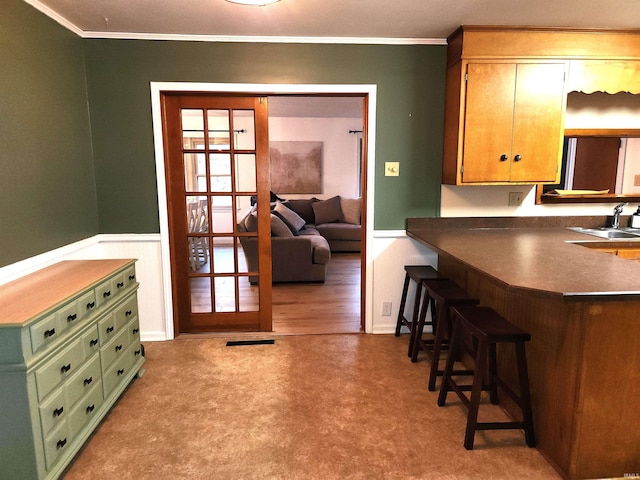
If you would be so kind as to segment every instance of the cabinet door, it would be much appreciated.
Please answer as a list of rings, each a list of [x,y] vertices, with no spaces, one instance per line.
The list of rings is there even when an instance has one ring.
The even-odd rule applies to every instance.
[[[510,178],[510,182],[557,182],[559,173],[558,167],[562,150],[563,134],[564,86],[565,65],[558,63],[541,64],[518,64],[517,68],[512,151],[513,159]]]
[[[463,183],[480,182],[506,182],[510,180],[511,149],[513,125],[513,114],[515,98],[516,65],[507,63],[468,63],[467,68],[466,91],[464,113],[465,122],[464,127],[463,165],[462,179]]]
[[[640,249],[636,248],[621,248],[617,250],[617,255],[623,258],[635,260],[640,260]]]

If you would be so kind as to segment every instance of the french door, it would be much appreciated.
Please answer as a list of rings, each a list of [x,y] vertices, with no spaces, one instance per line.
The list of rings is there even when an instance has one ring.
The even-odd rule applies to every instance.
[[[271,331],[271,256],[269,202],[269,177],[267,98],[252,96],[226,96],[164,92],[161,97],[165,154],[174,319],[176,332],[183,333],[234,331]],[[249,214],[258,226],[247,230],[244,219]],[[249,263],[245,251],[252,255]]]

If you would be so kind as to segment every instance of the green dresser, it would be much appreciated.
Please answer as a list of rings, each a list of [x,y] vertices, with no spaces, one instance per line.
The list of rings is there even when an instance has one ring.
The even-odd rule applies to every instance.
[[[0,480],[57,479],[135,376],[142,376],[144,360],[140,340],[135,259],[63,261],[0,287]]]

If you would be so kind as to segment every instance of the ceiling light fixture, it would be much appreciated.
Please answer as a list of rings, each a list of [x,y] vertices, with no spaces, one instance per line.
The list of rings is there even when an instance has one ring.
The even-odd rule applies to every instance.
[[[264,6],[278,2],[279,0],[227,0],[228,2],[246,5]]]

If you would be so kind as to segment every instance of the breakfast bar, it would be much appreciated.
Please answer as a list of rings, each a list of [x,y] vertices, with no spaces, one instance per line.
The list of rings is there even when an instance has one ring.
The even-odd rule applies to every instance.
[[[606,217],[522,217],[514,218],[407,218],[407,235],[438,253],[438,271],[455,282],[513,323],[531,334],[527,352],[535,428],[539,450],[566,479],[620,477],[640,474],[640,313],[640,263],[608,252],[640,245],[640,240],[605,240],[571,230],[567,227],[593,227],[605,224]],[[517,385],[514,355],[506,351],[500,353],[498,367],[509,384]],[[505,398],[500,398],[506,410],[516,416],[518,409]]]

